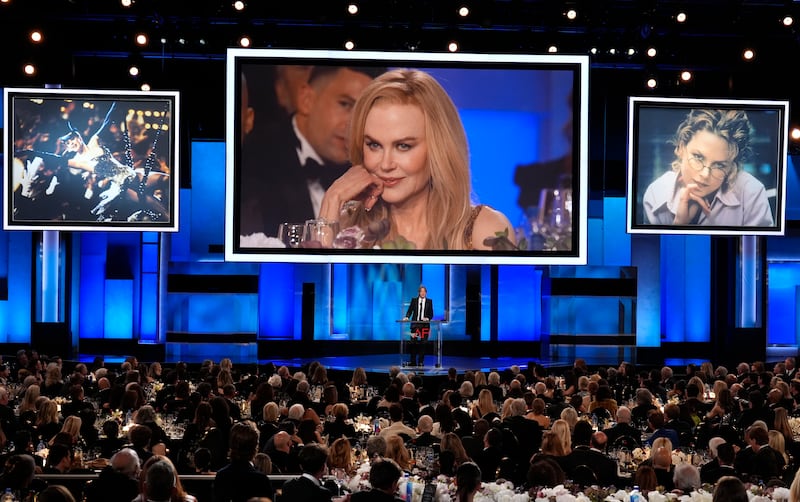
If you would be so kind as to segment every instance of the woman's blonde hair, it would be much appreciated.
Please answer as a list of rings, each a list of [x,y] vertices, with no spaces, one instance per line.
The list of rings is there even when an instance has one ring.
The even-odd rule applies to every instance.
[[[482,416],[490,413],[495,413],[497,412],[496,408],[491,391],[487,389],[482,389],[479,393],[478,398],[478,402],[477,404]]]
[[[469,461],[470,457],[466,452],[461,439],[455,432],[450,432],[443,435],[440,445],[440,451],[451,451],[454,455],[456,465]]]
[[[262,415],[265,422],[276,422],[280,415],[280,410],[278,404],[273,401],[270,401],[265,404],[262,409]]]
[[[26,411],[37,411],[36,402],[40,395],[40,389],[39,385],[35,384],[31,384],[26,389],[21,403],[19,411],[21,412]]]
[[[773,450],[777,452],[783,457],[785,466],[789,463],[789,457],[786,451],[785,442],[785,438],[783,434],[779,431],[773,429],[768,431],[768,444]]]
[[[329,450],[328,459],[328,467],[332,469],[337,468],[344,469],[348,474],[352,474],[354,471],[355,463],[352,454],[352,449],[350,441],[344,437],[340,437],[334,441]]]
[[[571,450],[571,427],[568,421],[563,418],[559,418],[551,425],[551,431],[555,433],[559,439],[562,445],[563,450],[567,455]]]
[[[398,435],[391,435],[386,438],[386,451],[384,456],[393,460],[404,470],[409,469],[411,465],[411,456],[409,451],[405,446],[402,438]]]
[[[41,406],[39,410],[36,422],[36,425],[41,425],[51,423],[59,423],[59,417],[58,406],[55,401],[48,399]]]
[[[80,417],[76,415],[71,415],[66,417],[63,424],[61,428],[61,432],[68,433],[74,440],[80,436],[80,430],[82,425],[82,421]]]
[[[468,141],[457,108],[442,86],[429,74],[423,71],[410,69],[395,69],[382,74],[366,87],[357,101],[352,114],[349,145],[350,161],[355,165],[363,164],[364,154],[364,132],[367,115],[378,102],[417,106],[423,113],[425,125],[425,141],[427,148],[427,167],[430,177],[426,216],[429,233],[426,243],[418,243],[421,247],[439,249],[462,249],[466,247],[464,236],[470,218],[472,201]],[[370,222],[387,219],[391,222],[391,208],[380,199],[368,213],[362,207],[356,214],[356,224],[365,229]],[[387,239],[397,238],[397,229],[392,223]]]

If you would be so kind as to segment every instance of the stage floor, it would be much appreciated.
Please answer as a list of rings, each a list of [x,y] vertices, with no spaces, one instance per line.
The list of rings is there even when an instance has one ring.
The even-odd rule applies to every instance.
[[[460,373],[466,370],[479,370],[485,372],[505,370],[516,364],[524,369],[531,359],[519,357],[499,357],[495,358],[483,357],[443,356],[441,367],[436,367],[436,357],[427,355],[424,367],[401,366],[402,360],[398,354],[342,356],[313,358],[327,368],[337,370],[351,370],[357,367],[363,367],[365,371],[375,373],[388,372],[392,366],[400,366],[402,371],[407,372],[423,373],[429,375],[445,375],[450,367],[457,368]],[[285,365],[289,367],[300,367],[311,361],[307,358],[298,358],[284,359],[278,358],[271,361],[277,365]]]

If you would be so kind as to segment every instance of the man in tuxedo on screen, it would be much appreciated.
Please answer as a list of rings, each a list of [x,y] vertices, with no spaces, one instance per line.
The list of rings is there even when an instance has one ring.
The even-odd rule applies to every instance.
[[[385,68],[333,66],[321,65],[310,69],[306,82],[299,80],[296,86],[296,108],[290,118],[264,119],[257,115],[257,122],[269,122],[251,133],[243,147],[241,184],[240,235],[262,232],[268,236],[276,236],[279,224],[285,222],[300,223],[317,217],[325,191],[331,183],[349,168],[349,156],[346,148],[349,122],[353,106],[363,90],[376,76],[384,72]]]
[[[426,346],[430,333],[430,323],[424,321],[430,321],[433,316],[433,305],[432,300],[427,298],[427,290],[424,286],[420,286],[418,292],[418,296],[411,299],[405,318],[407,320],[420,322],[410,322],[411,339],[409,344],[410,366],[423,366]]]

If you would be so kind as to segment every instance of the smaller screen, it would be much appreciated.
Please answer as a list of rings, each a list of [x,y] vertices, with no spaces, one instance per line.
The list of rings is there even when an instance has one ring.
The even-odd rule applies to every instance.
[[[11,230],[122,230],[177,231],[178,129],[178,92],[137,92],[47,89],[4,89],[5,128],[4,229]]]
[[[767,234],[784,234],[788,101],[712,100],[631,97],[629,103],[628,160],[628,232],[635,233],[748,235]]]

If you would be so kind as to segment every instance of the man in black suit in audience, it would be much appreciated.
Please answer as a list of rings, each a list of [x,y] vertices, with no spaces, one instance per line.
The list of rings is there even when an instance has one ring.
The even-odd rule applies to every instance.
[[[575,425],[573,437],[573,451],[561,459],[561,464],[568,477],[572,476],[579,466],[588,466],[596,474],[598,485],[603,486],[617,485],[618,480],[618,471],[616,462],[599,450],[591,446],[593,433],[592,425],[588,421],[580,420]]]
[[[637,446],[641,444],[641,431],[631,424],[632,417],[630,409],[625,406],[620,406],[617,410],[616,419],[617,423],[613,426],[604,430],[608,440],[608,448],[613,448],[616,440],[621,437],[629,437],[633,439]],[[630,448],[629,444],[627,447]]]
[[[322,478],[326,474],[328,453],[327,448],[318,444],[313,443],[304,446],[299,454],[299,461],[303,471],[302,475],[295,479],[287,481],[283,486],[281,499],[293,502],[330,502],[332,498],[332,493],[322,485]]]
[[[455,432],[461,437],[467,436],[472,434],[473,422],[469,414],[465,409],[461,407],[462,403],[462,396],[456,391],[449,393],[449,404],[453,418],[458,425],[458,429]]]
[[[353,493],[350,499],[351,502],[400,502],[404,499],[394,496],[398,489],[399,480],[403,473],[402,470],[396,462],[390,459],[383,459],[374,463],[370,468],[369,479],[371,490]]]
[[[715,484],[722,476],[734,476],[740,479],[740,473],[735,469],[734,464],[736,455],[735,450],[733,445],[727,442],[723,442],[717,446],[717,453],[716,457],[702,466],[700,470],[701,476],[701,481],[704,483]]]
[[[482,476],[482,481],[486,482],[495,481],[497,470],[503,457],[502,444],[503,433],[499,428],[493,427],[487,431],[483,438],[483,449],[476,455],[475,462],[480,468]]]

